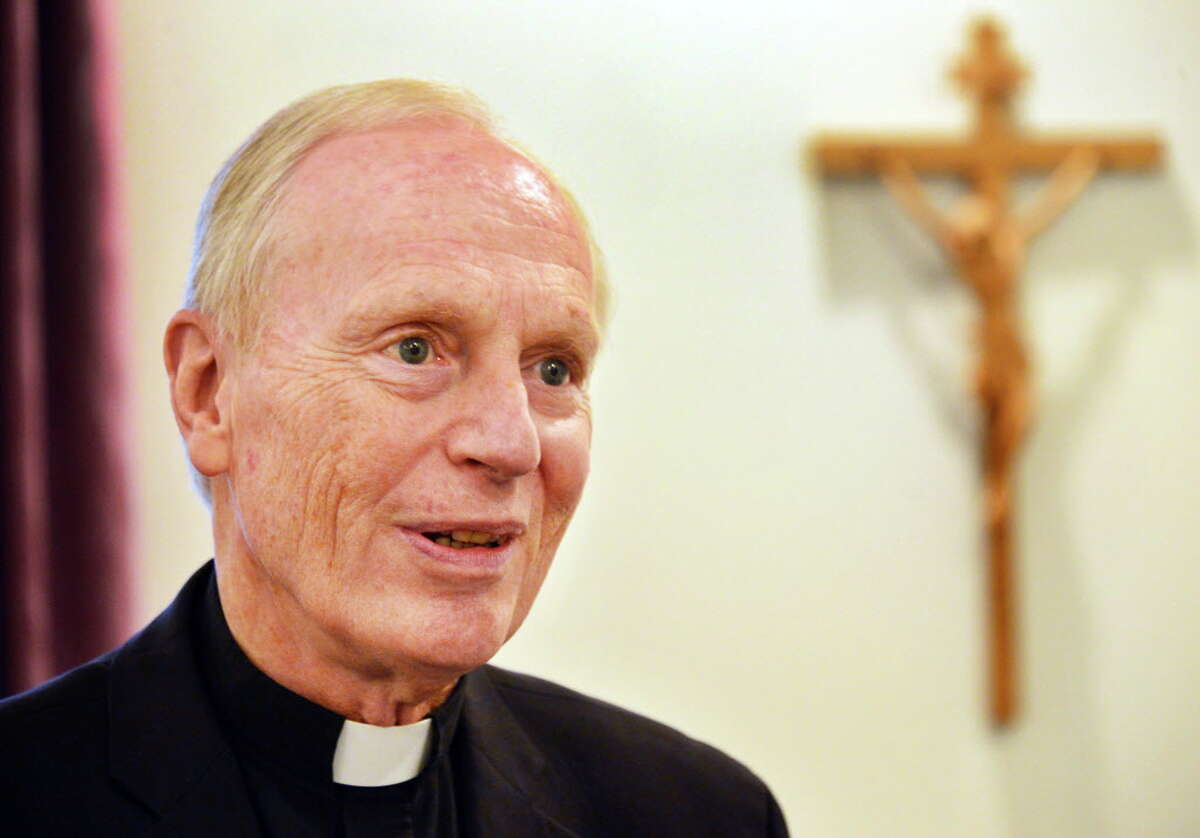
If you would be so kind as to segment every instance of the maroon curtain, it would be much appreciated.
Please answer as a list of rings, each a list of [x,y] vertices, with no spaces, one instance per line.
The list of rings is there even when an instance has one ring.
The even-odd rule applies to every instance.
[[[27,688],[114,645],[129,633],[131,581],[126,392],[119,212],[115,168],[117,151],[110,4],[102,0],[3,0],[0,29],[0,203],[0,558],[0,695]]]

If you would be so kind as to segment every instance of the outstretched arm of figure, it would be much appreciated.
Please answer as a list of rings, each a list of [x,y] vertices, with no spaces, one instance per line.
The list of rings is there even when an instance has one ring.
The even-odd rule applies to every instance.
[[[1073,150],[1054,171],[1049,180],[1031,204],[1017,219],[1017,226],[1023,241],[1027,241],[1047,228],[1074,200],[1094,176],[1099,167],[1100,155],[1094,148],[1082,146]]]
[[[953,237],[953,227],[948,217],[937,209],[929,200],[910,164],[900,156],[895,154],[883,157],[880,168],[883,181],[893,197],[909,214],[914,220],[945,247]]]

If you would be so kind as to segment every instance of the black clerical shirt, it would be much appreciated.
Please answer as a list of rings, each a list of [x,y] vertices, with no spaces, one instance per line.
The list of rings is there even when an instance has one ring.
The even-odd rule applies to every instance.
[[[41,838],[234,838],[379,835],[472,838],[787,838],[782,813],[766,786],[747,769],[716,750],[667,727],[547,681],[485,665],[464,676],[451,698],[433,714],[429,760],[414,780],[392,788],[345,788],[333,783],[333,760],[343,720],[272,682],[251,665],[232,640],[219,608],[211,563],[198,570],[169,608],[127,644],[34,690],[0,703],[0,833]]]
[[[199,632],[198,658],[214,707],[235,752],[264,836],[282,838],[451,838],[458,835],[453,770],[450,748],[463,703],[462,689],[457,689],[433,714],[432,744],[427,761],[418,776],[406,782],[382,787],[355,787],[333,782],[333,757],[344,719],[278,684],[252,665],[231,635],[218,596],[214,574],[209,583]]]

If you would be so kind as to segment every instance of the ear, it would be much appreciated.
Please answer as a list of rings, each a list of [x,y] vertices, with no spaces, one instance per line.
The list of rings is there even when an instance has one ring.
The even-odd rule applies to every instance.
[[[172,404],[176,420],[193,466],[206,477],[213,477],[227,471],[231,462],[231,431],[227,389],[223,390],[226,370],[217,328],[211,317],[199,311],[185,309],[177,312],[168,324],[164,338],[164,359],[169,379]]]

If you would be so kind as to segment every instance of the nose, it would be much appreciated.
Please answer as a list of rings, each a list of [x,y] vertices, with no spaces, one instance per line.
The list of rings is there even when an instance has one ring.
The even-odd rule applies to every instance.
[[[527,389],[518,368],[510,374],[499,374],[495,371],[477,370],[476,375],[464,381],[459,394],[459,415],[450,430],[447,445],[447,453],[454,464],[482,469],[495,482],[504,482],[535,470],[541,459],[540,441],[537,427],[530,409]]]

